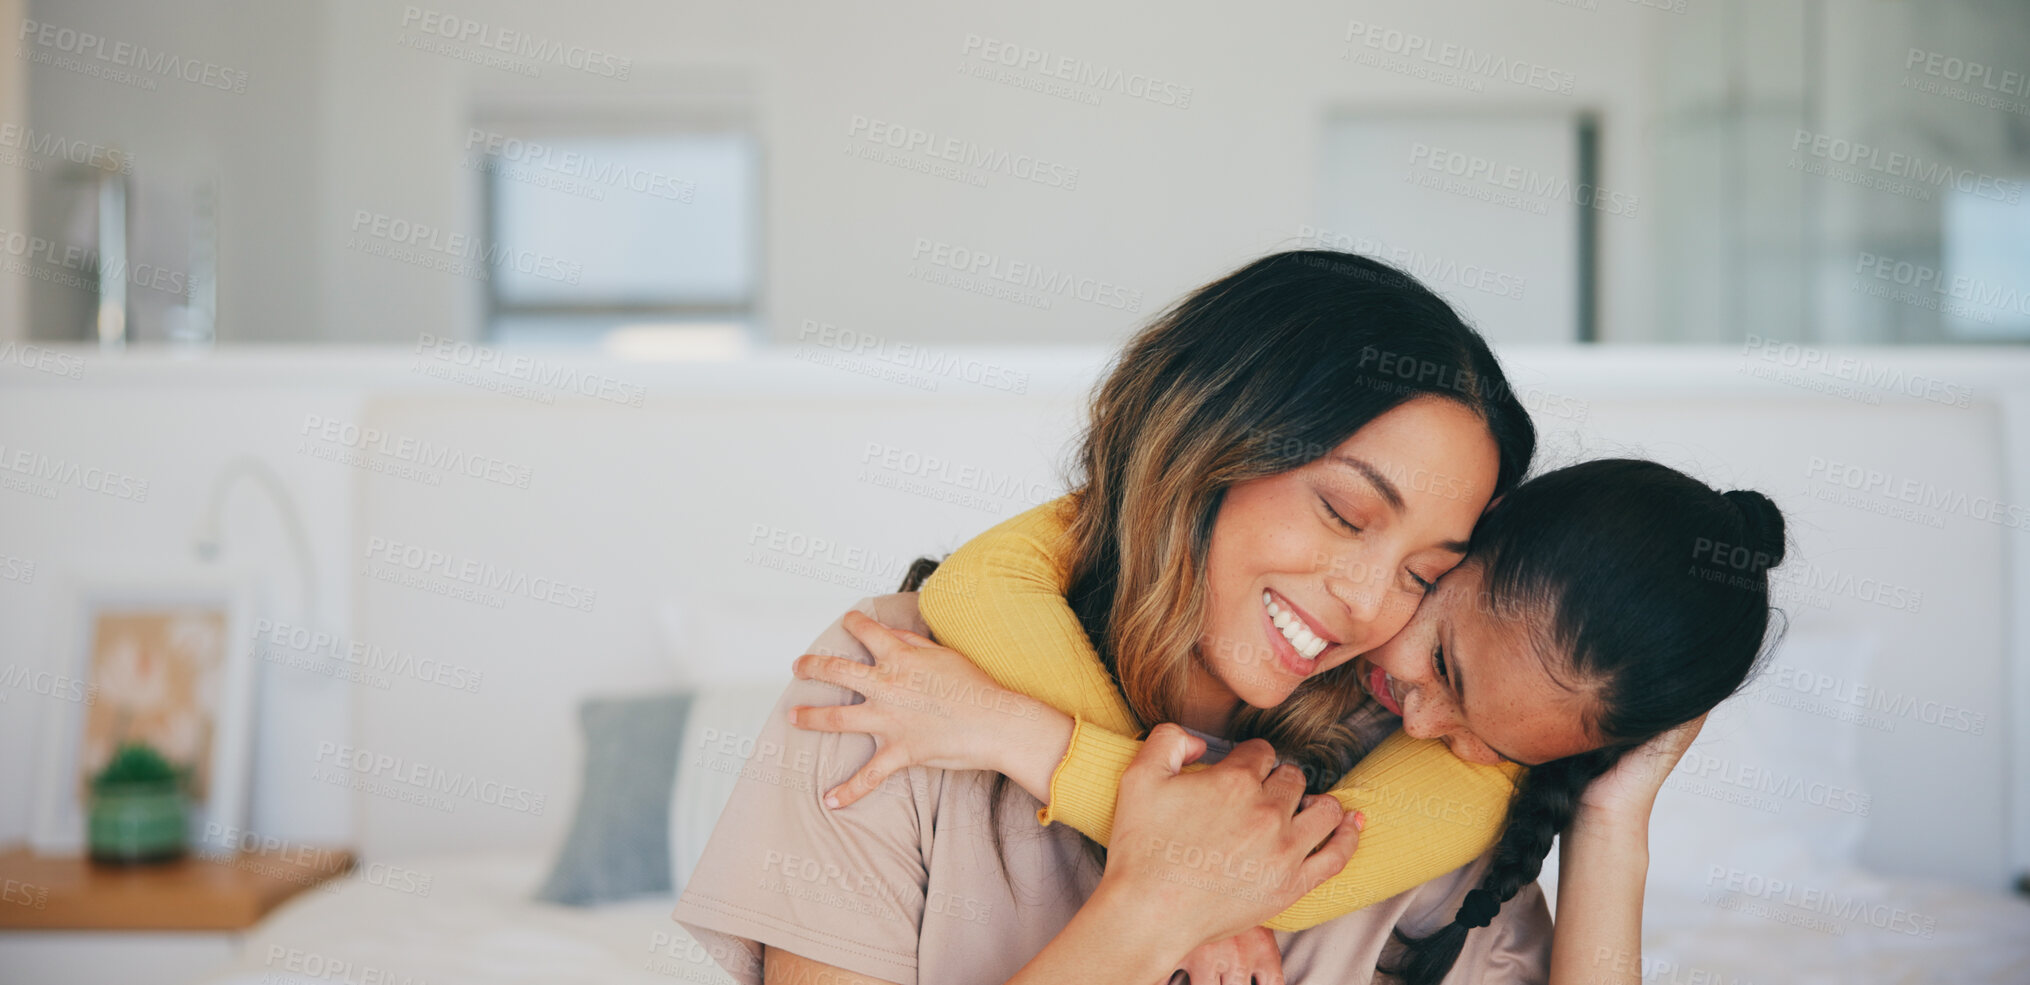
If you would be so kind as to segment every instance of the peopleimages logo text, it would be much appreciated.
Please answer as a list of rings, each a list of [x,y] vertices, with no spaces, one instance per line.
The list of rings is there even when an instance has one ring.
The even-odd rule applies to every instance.
[[[67,27],[24,19],[16,39],[50,51],[86,58],[146,74],[167,77],[232,93],[245,93],[250,78],[247,71],[157,50]]]
[[[405,7],[401,22],[403,27],[449,40],[620,81],[627,81],[631,73],[633,58],[500,27],[474,19],[410,5]]]
[[[299,430],[299,437],[311,438],[354,451],[382,455],[395,460],[437,470],[457,473],[507,486],[527,489],[532,477],[532,468],[480,454],[476,454],[428,440],[384,431],[310,413]]]
[[[1100,64],[1058,52],[1052,52],[969,33],[962,44],[962,53],[990,63],[1152,102],[1185,109],[1189,107],[1193,91],[1191,87]]]
[[[2002,69],[1938,52],[1912,47],[1907,50],[1905,70],[1917,69],[1927,75],[2008,96],[2021,97],[2030,96],[2030,74],[2012,69]]]
[[[1881,147],[1798,128],[1794,133],[1792,150],[1832,163],[1935,187],[1950,187],[1961,192],[2009,204],[2016,204],[2021,198],[2021,184],[2018,180],[2001,178],[1903,152],[1888,151]]]
[[[604,158],[585,152],[518,138],[474,127],[468,130],[466,150],[477,148],[490,157],[511,163],[527,165],[603,187],[623,187],[635,192],[688,204],[695,199],[696,182],[657,171],[647,170],[618,160]]]
[[[976,358],[938,350],[920,344],[897,341],[867,332],[806,318],[802,319],[797,338],[853,356],[861,356],[922,372],[930,376],[957,379],[989,388],[1017,394],[1027,394],[1029,374],[982,361]]]
[[[1412,168],[1449,176],[1465,183],[1468,189],[1483,186],[1487,189],[1519,193],[1539,200],[1570,201],[1580,206],[1618,216],[1635,217],[1639,210],[1639,198],[1632,194],[1609,190],[1588,182],[1574,182],[1567,176],[1416,141],[1412,143],[1409,161]],[[1539,201],[1529,209],[1537,214],[1547,214]],[[1515,203],[1496,198],[1496,203],[1521,208]]]
[[[1046,297],[1069,295],[1079,300],[1134,313],[1141,311],[1143,292],[1112,283],[1045,267],[1039,264],[919,236],[914,242],[910,259],[961,273],[990,279],[1035,291]]]
[[[495,374],[508,379],[537,387],[572,393],[637,408],[644,405],[646,387],[565,364],[457,339],[440,337],[425,333],[418,337],[414,351],[454,365]]]
[[[1839,354],[1782,340],[1749,334],[1744,337],[1742,354],[1746,357],[1806,373],[1813,373],[1871,388],[1961,408],[1969,407],[1972,394],[1970,387],[1948,383],[1921,373],[1914,373],[1899,365],[1878,363],[1873,360],[1853,355]]]
[[[376,779],[534,815],[541,815],[545,810],[547,798],[545,794],[492,779],[483,779],[473,774],[449,770],[402,756],[376,752],[330,741],[319,741],[314,760],[319,764],[339,768],[365,778]]]
[[[1815,456],[1809,460],[1805,474],[1827,484],[1941,513],[1954,514],[2012,529],[2023,529],[2030,524],[2030,510],[1983,495],[1969,495],[1963,491],[1939,486],[1917,478],[1901,477],[1886,471]]]
[[[0,147],[18,149],[34,155],[54,158],[99,170],[131,175],[134,168],[134,154],[96,143],[75,140],[15,123],[0,123]]]
[[[522,274],[574,285],[581,282],[584,265],[541,252],[514,248],[464,233],[450,232],[434,226],[364,209],[356,209],[350,228],[352,232],[397,245],[411,247],[471,264],[439,268],[467,276],[486,276],[489,268],[509,267]]]
[[[1424,35],[1350,19],[1342,40],[1348,44],[1356,42],[1389,55],[1419,60],[1481,78],[1500,79],[1514,84],[1566,95],[1573,91],[1574,75],[1525,60],[1513,59],[1449,42],[1439,42]]]
[[[847,135],[863,141],[901,151],[920,154],[981,171],[1004,174],[1017,179],[1066,190],[1075,190],[1080,174],[1079,168],[948,134],[941,134],[854,113],[850,118]]]
[[[594,589],[469,558],[460,558],[436,549],[373,536],[368,539],[365,552],[366,558],[418,574],[441,576],[452,581],[586,612],[592,612],[598,594]]]
[[[33,480],[102,494],[117,499],[145,503],[149,492],[149,482],[131,475],[50,456],[25,449],[0,444],[0,471],[28,477]]]

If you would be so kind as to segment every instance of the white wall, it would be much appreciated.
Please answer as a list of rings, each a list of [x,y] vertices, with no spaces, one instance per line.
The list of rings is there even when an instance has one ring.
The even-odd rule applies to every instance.
[[[9,46],[0,51],[0,119],[17,122],[25,121],[28,117],[26,70],[15,47]],[[27,283],[19,278],[0,278],[0,341],[25,339],[28,335],[27,306]],[[20,167],[0,167],[0,229],[14,230],[24,228],[27,215],[27,171]],[[0,23],[19,23],[25,8],[25,0],[0,0]]]
[[[766,320],[773,339],[792,339],[804,318],[863,328],[906,324],[912,340],[1104,342],[1121,338],[1157,305],[1316,224],[1317,132],[1329,111],[1520,107],[1599,110],[1606,119],[1603,168],[1608,179],[1646,201],[1654,197],[1640,141],[1649,97],[1642,80],[1651,36],[1679,19],[1620,1],[1589,10],[1549,3],[1482,3],[1469,18],[1408,0],[1347,6],[1314,0],[1244,11],[1214,2],[1098,7],[1069,0],[985,8],[910,0],[868,7],[812,4],[454,2],[419,6],[633,58],[626,83],[548,68],[536,79],[398,45],[406,2],[378,0],[277,5],[214,0],[192,7],[139,9],[121,0],[39,0],[34,15],[250,68],[249,92],[238,96],[180,87],[137,93],[64,72],[38,71],[34,115],[47,127],[80,129],[133,150],[163,189],[207,168],[223,176],[220,337],[409,342],[423,324],[444,335],[478,331],[477,284],[346,250],[347,230],[357,209],[476,232],[480,205],[462,144],[477,106],[522,100],[583,116],[618,107],[665,109],[689,101],[746,103],[766,153]],[[857,114],[1076,166],[1077,190],[1065,191],[994,175],[984,189],[845,156],[848,124]],[[938,240],[1121,285],[1145,298],[1140,314],[1062,298],[1047,312],[912,280],[906,273],[916,239]],[[1343,61],[1343,34],[1355,18],[1571,73],[1574,91],[1558,95],[1495,80],[1477,94]],[[1190,86],[1187,110],[1107,93],[1096,107],[960,74],[966,39],[976,34]],[[1604,326],[1637,333],[1647,294],[1650,243],[1639,222],[1603,222]],[[70,311],[78,300],[53,295],[48,312]],[[1499,337],[1499,306],[1487,309],[1490,331]],[[1564,228],[1570,215],[1556,211],[1542,220]]]
[[[2016,115],[1907,88],[1902,56],[1911,46],[2001,66],[2030,39],[2030,17],[1976,3],[1692,1],[1681,14],[1628,0],[1337,4],[1314,0],[1241,10],[1207,1],[1099,7],[1068,0],[988,8],[910,0],[847,7],[593,0],[584,3],[206,0],[169,7],[118,0],[18,0],[32,17],[248,71],[243,94],[167,80],[152,92],[36,65],[24,117],[44,131],[123,148],[137,157],[134,238],[147,254],[180,271],[191,185],[213,175],[221,187],[220,339],[408,342],[422,323],[445,335],[475,336],[483,314],[479,283],[351,250],[348,234],[359,210],[464,233],[481,232],[479,182],[464,141],[482,112],[549,113],[570,122],[728,113],[749,120],[765,150],[763,327],[771,339],[793,339],[805,318],[854,327],[907,323],[912,340],[1085,342],[1118,340],[1152,307],[1266,249],[1295,245],[1300,228],[1330,226],[1319,132],[1329,114],[1595,113],[1601,122],[1602,184],[1639,206],[1634,216],[1599,215],[1600,329],[1606,339],[1725,342],[1746,333],[1845,342],[1935,339],[1935,313],[1854,291],[1853,258],[1864,249],[1937,266],[1942,235],[1938,206],[1792,169],[1791,137],[1799,128],[1919,154],[2006,179],[2030,178]],[[1046,311],[915,280],[906,275],[917,240],[942,241],[1141,292],[1146,307],[1131,313],[1062,297]],[[850,122],[858,116],[1062,163],[1080,172],[1073,192],[992,175],[984,188],[848,156]],[[999,66],[966,53],[975,35],[1190,87],[1186,110],[1106,92],[1096,106],[966,74]],[[411,11],[462,17],[485,28],[601,50],[630,61],[625,82],[545,64],[537,78],[404,44],[429,35],[405,21]],[[1478,91],[1350,61],[1347,54],[1394,56],[1344,39],[1354,20],[1570,75],[1570,93],[1483,78]],[[90,308],[82,290],[33,284],[36,335],[73,333]],[[1428,229],[1433,260],[1485,264],[1489,249],[1470,220]],[[1516,301],[1465,288],[1449,292],[1497,338],[1534,312]],[[62,236],[54,174],[32,179],[37,231]],[[163,291],[135,292],[136,331],[156,335],[177,299]],[[1560,207],[1539,218],[1548,241],[1569,233],[1573,214]],[[1375,193],[1415,201],[1422,190],[1391,184]],[[1537,265],[1501,252],[1512,275]]]
[[[328,158],[315,108],[321,97],[321,4],[211,0],[175,5],[27,0],[24,17],[248,74],[243,93],[157,76],[152,89],[124,85],[47,65],[31,64],[26,122],[47,136],[131,154],[130,241],[136,263],[152,263],[166,270],[165,288],[130,286],[130,326],[138,338],[159,341],[193,267],[187,252],[192,194],[200,180],[219,183],[219,338],[226,341],[319,339],[326,314],[319,292],[325,237],[317,235],[316,196]],[[91,246],[97,237],[69,222],[74,170],[44,154],[45,169],[29,179],[36,233],[69,246]],[[76,327],[91,318],[93,296],[78,288],[39,280],[30,290],[33,337],[79,338]],[[9,44],[16,44],[19,20],[9,20]]]
[[[296,432],[307,413],[356,417],[365,391],[356,379],[313,381],[283,365],[179,379],[115,361],[90,363],[76,381],[17,367],[0,388],[0,438],[10,456],[23,452],[135,477],[148,483],[146,501],[127,501],[59,485],[56,499],[42,499],[9,487],[0,517],[0,552],[35,565],[30,581],[0,581],[0,665],[52,670],[70,666],[63,618],[70,610],[64,587],[72,572],[87,577],[138,565],[197,563],[191,547],[216,478],[230,461],[254,455],[281,474],[306,522],[320,587],[315,606],[325,626],[342,629],[349,620],[352,587],[341,561],[350,543],[355,478],[350,469],[305,457],[296,451]],[[349,691],[327,679],[270,671],[261,674],[253,777],[255,830],[283,832],[305,840],[347,840],[352,830],[351,801],[339,788],[308,783],[309,762],[282,752],[302,747],[296,736],[343,734],[349,723]],[[226,499],[222,562],[256,569],[272,614],[302,612],[298,572],[273,504],[244,481]],[[16,688],[0,709],[0,843],[30,833],[34,765],[42,758],[41,718],[62,711],[45,696]]]

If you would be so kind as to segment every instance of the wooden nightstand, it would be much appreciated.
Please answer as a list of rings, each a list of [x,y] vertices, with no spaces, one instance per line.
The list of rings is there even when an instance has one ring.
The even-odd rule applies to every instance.
[[[348,850],[306,848],[222,859],[188,858],[168,864],[122,868],[95,865],[81,857],[38,856],[18,847],[0,853],[0,965],[7,981],[49,983],[126,981],[184,985],[225,967],[235,956],[243,934],[276,907],[298,893],[351,870],[354,859]]]

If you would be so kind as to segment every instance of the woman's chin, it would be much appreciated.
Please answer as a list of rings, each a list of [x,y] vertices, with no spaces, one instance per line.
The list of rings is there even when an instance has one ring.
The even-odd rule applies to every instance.
[[[1236,688],[1235,692],[1242,702],[1252,708],[1263,710],[1276,707],[1288,700],[1297,687],[1293,684],[1287,687],[1259,686],[1248,688]]]

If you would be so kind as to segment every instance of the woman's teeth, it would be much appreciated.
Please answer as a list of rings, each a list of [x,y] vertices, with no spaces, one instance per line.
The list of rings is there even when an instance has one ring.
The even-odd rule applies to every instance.
[[[1272,622],[1288,642],[1306,659],[1314,659],[1328,646],[1327,642],[1317,637],[1299,617],[1276,604],[1270,592],[1264,590],[1263,601]]]

